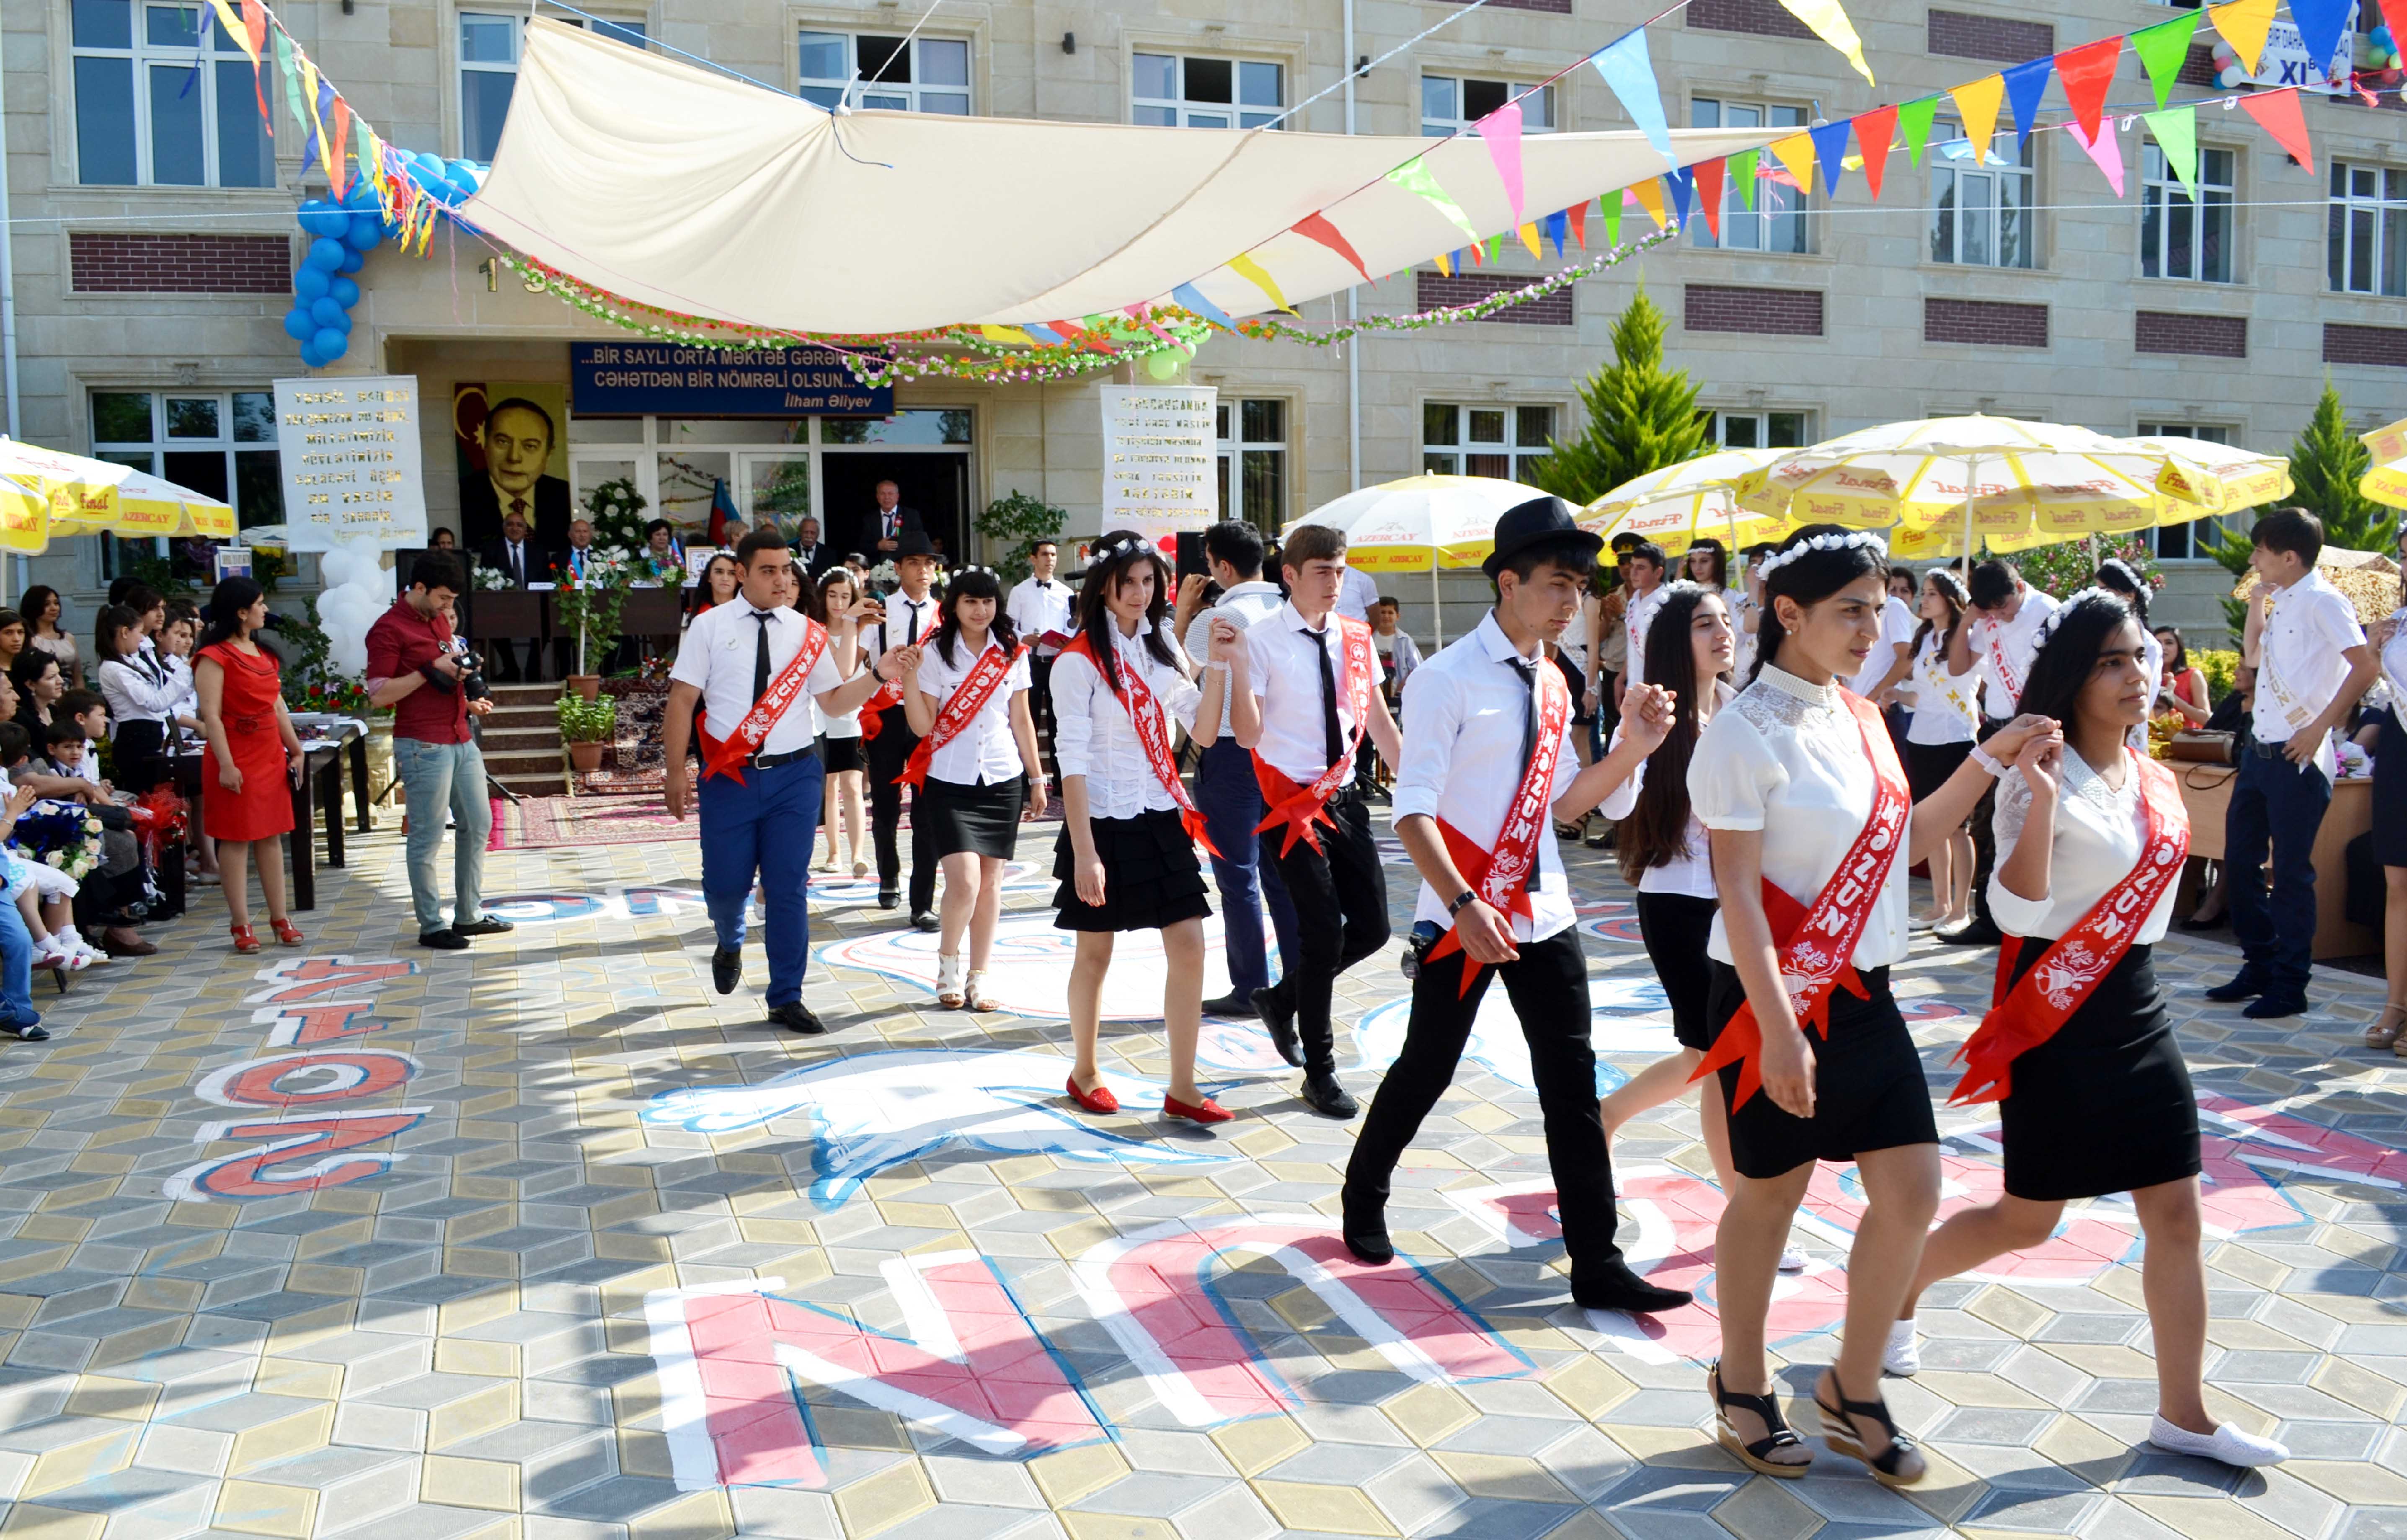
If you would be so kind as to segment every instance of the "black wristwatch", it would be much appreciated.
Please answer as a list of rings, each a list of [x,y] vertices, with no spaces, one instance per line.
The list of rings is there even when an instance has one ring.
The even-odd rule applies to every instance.
[[[1449,918],[1457,917],[1462,909],[1477,900],[1477,895],[1474,891],[1466,890],[1450,902],[1446,907]]]

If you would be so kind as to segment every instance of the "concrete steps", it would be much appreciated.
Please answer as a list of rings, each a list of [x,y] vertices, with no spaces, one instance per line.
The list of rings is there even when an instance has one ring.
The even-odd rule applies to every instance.
[[[495,709],[482,720],[479,729],[479,743],[490,777],[523,796],[560,796],[568,791],[566,761],[558,728],[556,703],[564,686],[554,683],[492,685]]]

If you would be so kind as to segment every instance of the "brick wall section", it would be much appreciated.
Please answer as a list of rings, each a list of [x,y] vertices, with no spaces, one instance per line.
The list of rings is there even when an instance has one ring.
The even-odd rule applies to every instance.
[[[2045,349],[2049,344],[2049,312],[2044,305],[1926,298],[1924,302],[1924,335],[1926,342],[2035,349]]]
[[[1685,287],[1683,325],[1688,331],[1779,335],[1820,336],[1824,335],[1824,294],[1816,290],[1688,284]]]
[[[1515,9],[1569,15],[1573,10],[1571,0],[1488,0],[1482,9]],[[1447,0],[1447,3],[1465,4],[1469,0]]]
[[[73,291],[85,293],[144,292],[284,294],[291,291],[293,260],[292,240],[280,235],[169,235],[82,232],[69,235]]]
[[[1935,9],[1927,11],[1927,51],[1931,54],[2012,63],[2020,63],[2056,51],[2052,24]]]
[[[1809,40],[1815,39],[1813,32],[1774,0],[1692,0],[1684,14],[1687,25],[1698,29]]]
[[[1417,308],[1423,310],[1474,304],[1495,293],[1528,288],[1540,280],[1533,278],[1460,272],[1450,276],[1431,270],[1417,270]],[[1572,326],[1574,321],[1572,290],[1568,286],[1550,294],[1506,306],[1483,319],[1488,321],[1528,325]]]
[[[2246,358],[2246,317],[2150,311],[2136,312],[2134,348],[2138,353],[2191,355],[2240,359]]]
[[[2216,70],[2214,63],[2212,45],[2193,45],[2187,51],[2183,64],[2176,76],[2176,83],[2205,88],[2216,87]]]
[[[2407,368],[2407,328],[2327,322],[2323,329],[2322,360],[2329,364],[2366,364]]]

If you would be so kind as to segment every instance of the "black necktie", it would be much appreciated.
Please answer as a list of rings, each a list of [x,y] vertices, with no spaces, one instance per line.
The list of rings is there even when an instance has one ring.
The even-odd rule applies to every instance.
[[[1330,633],[1326,630],[1306,632],[1315,639],[1318,660],[1324,723],[1325,750],[1328,763],[1333,766],[1345,757],[1344,738],[1341,730],[1337,706],[1333,665],[1328,642]]]
[[[776,618],[774,611],[754,610],[751,617],[760,623],[756,642],[752,698],[757,703],[767,692],[771,677],[771,654],[768,626]]]
[[[1528,700],[1523,714],[1523,729],[1518,764],[1524,774],[1533,759],[1537,739],[1538,720],[1536,713],[1535,686],[1537,661],[1516,656],[1506,661],[1527,694]]]
[[[905,604],[908,614],[906,635],[906,645],[916,645],[919,634],[920,618],[919,609],[916,605]]]
[[[513,543],[509,548],[514,584],[523,587],[525,580],[522,547]]]

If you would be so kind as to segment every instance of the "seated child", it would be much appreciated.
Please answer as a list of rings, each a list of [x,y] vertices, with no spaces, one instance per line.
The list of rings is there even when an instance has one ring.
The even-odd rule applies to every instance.
[[[72,972],[109,960],[90,947],[72,924],[72,901],[80,887],[75,879],[41,862],[28,860],[11,848],[5,851],[5,870],[0,870],[0,900],[13,904],[22,916],[37,955],[53,959]],[[0,722],[0,783],[5,783],[27,763],[30,737],[21,724]],[[10,805],[21,816],[37,793],[33,786],[19,786]]]

